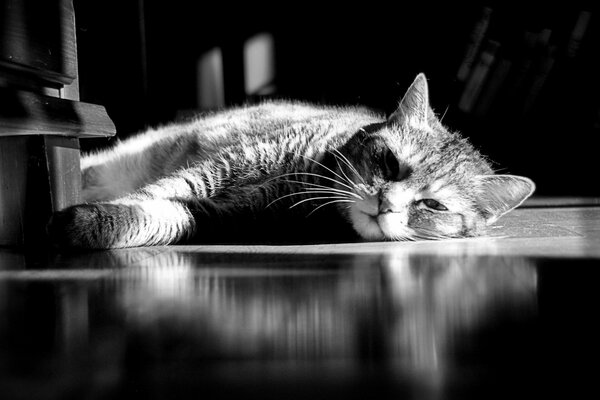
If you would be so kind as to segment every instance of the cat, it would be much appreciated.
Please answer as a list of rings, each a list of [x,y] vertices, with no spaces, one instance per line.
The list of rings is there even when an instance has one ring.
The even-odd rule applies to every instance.
[[[529,178],[512,175],[495,175],[489,161],[464,138],[444,127],[430,106],[427,78],[419,73],[389,118],[366,108],[325,106],[291,101],[266,101],[257,105],[247,105],[198,117],[194,120],[153,129],[119,143],[114,148],[83,156],[81,163],[83,204],[72,206],[54,214],[48,226],[49,236],[58,247],[101,249],[174,244],[196,238],[211,238],[219,232],[222,237],[234,236],[243,225],[246,238],[265,228],[273,237],[288,233],[316,236],[323,230],[339,236],[371,241],[394,240],[430,240],[485,235],[485,227],[519,205],[533,193],[535,185]],[[267,229],[274,220],[279,224],[278,232]]]

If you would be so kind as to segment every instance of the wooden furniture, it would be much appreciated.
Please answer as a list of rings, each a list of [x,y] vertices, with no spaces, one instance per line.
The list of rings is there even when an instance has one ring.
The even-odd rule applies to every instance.
[[[104,107],[79,101],[76,39],[74,7],[71,0],[0,0],[0,246],[36,245],[45,239],[45,226],[52,212],[76,203],[80,201],[79,138],[115,135],[115,128]]]

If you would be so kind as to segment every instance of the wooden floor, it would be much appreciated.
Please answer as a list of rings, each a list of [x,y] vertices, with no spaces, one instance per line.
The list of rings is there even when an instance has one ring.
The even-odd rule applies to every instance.
[[[178,246],[71,254],[52,254],[0,249],[0,399],[118,399],[231,398],[288,399],[373,398],[377,399],[516,398],[581,398],[599,390],[596,385],[599,333],[595,326],[600,300],[600,199],[535,198],[499,221],[485,238],[432,242],[323,244],[298,246]]]

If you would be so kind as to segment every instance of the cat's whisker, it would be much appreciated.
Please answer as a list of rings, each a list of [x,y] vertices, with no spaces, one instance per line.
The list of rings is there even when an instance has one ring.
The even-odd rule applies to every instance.
[[[364,198],[357,193],[353,191],[350,191],[326,186],[308,182],[293,180],[286,180],[286,182],[292,183],[296,183],[304,185],[313,186],[304,189],[308,190],[319,189],[323,189],[340,193],[341,194],[347,194],[356,198],[360,200],[364,200]]]
[[[334,200],[325,203],[319,206],[314,209],[306,216],[307,218],[309,217],[318,210],[323,207],[331,204],[338,203],[354,203],[354,201],[352,200]]]
[[[398,233],[390,237],[389,240],[394,241],[413,241],[415,240],[413,236],[412,236],[410,232],[407,232],[403,233]]]
[[[417,240],[436,240],[435,236],[431,235],[421,234],[415,234],[414,237]]]
[[[449,105],[448,105],[445,110],[441,117],[440,116],[439,121],[441,124],[445,116],[448,111],[449,107]]]
[[[451,237],[449,236],[429,229],[423,228],[419,228],[418,230],[414,230],[414,237],[419,239],[428,240],[434,240],[447,239]]]
[[[328,188],[328,191],[333,194],[336,193],[334,194],[346,195],[351,196],[359,200],[364,200],[364,198],[354,192],[338,189],[332,188]],[[308,187],[310,188],[306,188],[306,190],[313,191],[317,191],[320,189],[316,188],[314,188]]]
[[[334,199],[338,201],[354,202],[354,200],[349,199],[345,197],[325,196],[321,196],[323,197],[312,197],[299,201],[288,208],[291,209],[301,204],[309,201],[318,200],[323,200]]]
[[[327,190],[314,190],[310,191],[296,192],[281,196],[267,204],[266,208],[270,207],[273,204],[283,199],[298,195],[302,195],[323,194],[329,194],[337,196],[342,196],[342,194],[334,192]],[[323,197],[311,197],[305,200],[315,199],[319,199]],[[342,197],[350,200],[350,198],[346,196]]]
[[[340,171],[344,176],[347,181],[352,182],[353,186],[357,186],[346,174],[343,167],[341,166],[338,158],[336,156],[336,163]],[[334,156],[335,158],[335,155]]]
[[[342,180],[344,180],[344,179],[351,185],[355,185],[355,183],[346,177],[347,178],[345,178],[341,176],[331,169],[324,165],[322,163],[307,156],[301,155],[301,156],[310,161],[322,167],[336,176]]]
[[[357,170],[347,158],[347,157],[342,154],[339,150],[334,148],[333,150],[336,154],[332,153],[336,159],[340,160],[349,167],[352,172],[361,180],[363,184],[367,184],[366,183],[363,178]]]
[[[291,173],[288,173],[277,176],[266,181],[264,182],[266,183],[270,182],[274,180],[289,176],[291,176],[298,177],[299,175],[316,177],[337,183],[342,186],[346,187],[348,189],[353,190],[353,188],[344,183],[330,177],[325,176],[320,174],[307,172],[295,172]]]
[[[435,240],[435,235],[432,233],[434,232],[427,232],[422,230],[420,231],[414,230],[413,232],[413,236],[415,239],[424,240]]]

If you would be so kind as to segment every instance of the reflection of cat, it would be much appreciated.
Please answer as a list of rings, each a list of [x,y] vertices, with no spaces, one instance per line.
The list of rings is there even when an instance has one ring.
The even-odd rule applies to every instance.
[[[368,240],[407,240],[473,236],[481,233],[485,226],[517,206],[533,192],[534,184],[529,179],[510,175],[494,175],[487,161],[462,137],[445,129],[430,108],[426,78],[421,74],[415,79],[395,112],[388,118],[360,108],[313,106],[301,103],[275,102],[235,109],[207,116],[186,124],[173,125],[150,131],[119,144],[112,150],[87,156],[82,161],[84,199],[89,203],[72,207],[55,214],[49,227],[52,238],[65,247],[112,248],[174,243],[197,235],[211,236],[220,228],[228,236],[244,221],[249,221],[253,234],[262,224],[254,220],[281,220],[287,231],[300,231],[299,227],[285,221],[295,215],[303,217],[318,212],[310,221],[311,235],[327,226],[338,235],[343,231],[353,232]]]
[[[171,343],[161,343],[161,338],[179,337],[179,343],[186,348],[188,357],[234,357],[268,359],[381,359],[401,361],[408,369],[434,371],[442,366],[452,343],[493,315],[498,306],[514,305],[525,310],[535,305],[536,287],[536,270],[526,259],[460,255],[442,257],[393,253],[382,256],[365,255],[341,260],[319,256],[304,267],[298,267],[291,255],[287,257],[290,264],[269,267],[259,255],[239,255],[239,269],[233,255],[230,266],[211,266],[210,257],[201,254],[169,252],[141,261],[137,267],[121,270],[130,278],[115,281],[124,285],[120,292],[120,305],[128,320],[148,340],[156,340],[149,347],[168,356]],[[190,267],[202,263],[202,268]]]
[[[402,319],[398,334],[394,336],[393,343],[396,352],[400,352],[415,369],[430,371],[436,371],[442,368],[449,357],[450,348],[464,333],[492,319],[498,307],[514,306],[514,310],[521,312],[530,311],[536,305],[537,273],[531,262],[524,258],[510,257],[457,255],[453,256],[405,256],[401,254],[392,254],[384,262],[387,269],[395,303],[399,305]]]

